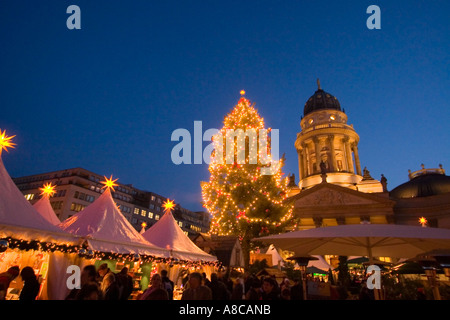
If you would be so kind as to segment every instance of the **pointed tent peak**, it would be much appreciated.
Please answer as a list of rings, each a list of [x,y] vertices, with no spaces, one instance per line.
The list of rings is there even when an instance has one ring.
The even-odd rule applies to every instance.
[[[160,247],[176,251],[173,256],[181,259],[192,260],[203,260],[207,261],[216,260],[214,257],[208,254],[195,245],[184,232],[175,220],[171,211],[166,211],[159,221],[147,230],[142,236],[148,241]]]
[[[51,183],[46,183],[48,184],[44,184],[42,188],[39,188],[40,192],[41,190],[41,196],[49,198],[55,194],[56,192],[55,187],[56,189],[56,185],[52,185]]]
[[[104,175],[105,181],[101,181],[102,185],[103,184],[105,185],[101,188],[104,188],[108,190],[111,189],[114,191],[115,191],[114,187],[119,185],[115,183],[118,179],[118,178],[114,180],[113,181],[112,174],[109,179],[105,176]]]
[[[8,148],[15,148],[16,144],[11,141],[15,136],[7,136],[6,134],[6,130],[2,131],[0,128],[0,156],[3,149],[4,150],[8,152]]]
[[[141,235],[145,233],[146,229],[145,229],[147,225],[147,223],[146,222],[142,222],[141,226],[142,228],[140,232]]]
[[[39,214],[52,224],[56,226],[60,223],[59,219],[56,215],[53,209],[49,200],[49,197],[44,195],[41,199],[36,202],[33,206]]]

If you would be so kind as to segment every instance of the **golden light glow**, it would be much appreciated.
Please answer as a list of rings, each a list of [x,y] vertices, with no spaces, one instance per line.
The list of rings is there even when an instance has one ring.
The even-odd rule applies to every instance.
[[[243,90],[241,90],[240,93],[242,96],[245,95],[246,92]]]
[[[419,217],[419,223],[423,226],[425,226],[428,222],[426,218],[425,217],[421,217],[420,219]]]
[[[172,211],[175,206],[174,201],[175,200],[170,201],[172,200],[167,199],[167,201],[163,203],[164,211]]]
[[[148,225],[147,224],[146,222],[142,222],[141,227],[144,228]]]
[[[6,130],[5,130],[2,132],[0,128],[0,154],[2,150],[4,150],[8,152],[8,148],[15,148],[15,146],[16,144],[11,142],[11,139],[15,137],[15,135],[13,136],[7,136],[6,134]]]
[[[39,188],[40,192],[41,190],[41,195],[46,196],[49,198],[55,194],[56,192],[55,188],[57,187],[53,185],[50,183],[46,183],[48,184],[44,184],[42,188]]]
[[[108,189],[106,188],[112,189],[112,191],[115,191],[114,187],[119,185],[115,183],[118,179],[113,180],[111,175],[109,179],[105,176],[104,175],[105,181],[101,181],[101,183],[105,185],[102,188]]]

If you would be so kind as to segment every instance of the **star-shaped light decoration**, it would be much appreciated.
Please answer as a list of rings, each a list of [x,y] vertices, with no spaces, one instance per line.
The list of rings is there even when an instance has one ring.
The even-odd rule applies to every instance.
[[[421,227],[426,227],[427,223],[428,223],[427,219],[425,217],[421,217],[420,219],[419,217],[419,223],[423,226]]]
[[[15,148],[16,143],[12,143],[11,139],[15,137],[15,135],[13,136],[7,136],[6,134],[6,130],[5,130],[2,132],[0,128],[0,153],[1,155],[1,151],[4,150],[8,152],[8,148]]]
[[[101,181],[102,185],[103,184],[105,185],[101,188],[109,189],[108,188],[113,190],[111,191],[115,191],[114,187],[119,185],[115,183],[118,179],[113,180],[111,175],[109,179],[105,176],[104,175],[105,181]]]
[[[42,188],[39,188],[40,192],[41,190],[41,195],[45,196],[49,198],[55,194],[56,192],[55,187],[56,189],[56,186],[51,184],[52,183],[46,183],[48,184],[44,184]]]
[[[169,212],[173,210],[175,206],[174,201],[174,200],[167,199],[166,202],[163,203],[164,211],[168,211]]]

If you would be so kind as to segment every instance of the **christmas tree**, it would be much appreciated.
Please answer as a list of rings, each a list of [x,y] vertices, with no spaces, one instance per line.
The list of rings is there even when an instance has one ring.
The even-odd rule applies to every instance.
[[[244,97],[245,92],[241,91],[242,96],[232,111],[225,117],[223,128],[213,137],[214,147],[209,167],[210,177],[209,182],[202,182],[203,205],[212,216],[212,220],[210,233],[218,235],[234,235],[239,237],[242,245],[246,267],[249,262],[249,254],[252,249],[252,238],[281,232],[292,223],[292,205],[284,204],[283,200],[287,197],[287,179],[282,179],[283,158],[277,161],[272,160],[270,153],[271,143],[269,135],[271,128],[265,129],[264,120],[258,113],[249,100]]]

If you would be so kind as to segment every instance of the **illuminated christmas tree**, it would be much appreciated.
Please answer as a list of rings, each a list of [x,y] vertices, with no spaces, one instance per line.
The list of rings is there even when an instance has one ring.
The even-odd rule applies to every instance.
[[[239,237],[243,248],[245,261],[248,267],[249,255],[252,248],[251,238],[282,232],[288,226],[294,223],[292,219],[292,205],[284,204],[283,200],[287,197],[287,179],[282,179],[283,158],[278,161],[272,160],[270,155],[271,141],[269,135],[271,128],[265,129],[264,120],[258,113],[249,100],[244,97],[245,92],[241,91],[242,96],[235,107],[224,119],[224,125],[218,134],[213,137],[214,147],[209,167],[210,175],[210,182],[202,182],[203,205],[212,216],[212,220],[210,233],[218,235],[234,235]]]

